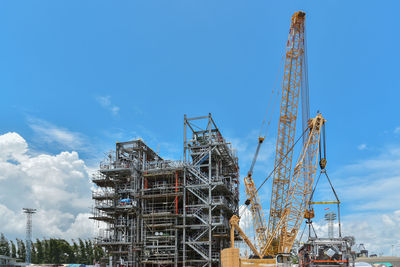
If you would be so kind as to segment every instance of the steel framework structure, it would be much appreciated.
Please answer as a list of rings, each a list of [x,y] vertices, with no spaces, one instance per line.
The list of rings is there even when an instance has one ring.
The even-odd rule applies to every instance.
[[[26,223],[26,260],[25,258],[26,263],[30,264],[31,262],[31,247],[32,229],[32,215],[37,211],[36,209],[28,208],[23,208],[23,211],[26,215],[27,220]]]
[[[222,136],[210,114],[207,116],[184,119],[184,161],[185,165],[183,195],[184,204],[183,225],[183,266],[219,266],[220,251],[229,246],[229,218],[238,213],[239,189],[239,173],[238,160],[231,147]],[[203,126],[199,126],[201,122]]]
[[[221,248],[229,247],[229,218],[238,212],[238,163],[231,146],[225,141],[210,114],[208,116],[184,119],[184,161],[164,160],[140,140],[117,143],[115,156],[110,154],[107,160],[100,164],[100,169],[92,181],[98,186],[93,195],[95,202],[94,213],[91,218],[108,225],[99,234],[96,244],[105,248],[111,257],[111,266],[217,266]],[[198,128],[202,122],[206,122],[204,128]]]

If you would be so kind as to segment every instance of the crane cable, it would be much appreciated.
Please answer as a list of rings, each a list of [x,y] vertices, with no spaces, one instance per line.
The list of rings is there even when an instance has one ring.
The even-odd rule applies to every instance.
[[[303,66],[302,70],[303,69],[301,77],[301,91],[302,113],[302,130],[305,130],[307,127],[308,121],[310,117],[310,109],[309,92],[308,71],[308,66],[307,45],[307,36],[306,25],[304,25],[304,47]],[[303,138],[303,145],[305,141]]]
[[[277,92],[275,98],[274,97],[275,92],[277,83],[280,76],[281,71],[284,58],[285,58],[286,52],[282,54],[282,55],[280,64],[275,79],[274,85],[271,94],[271,99],[273,99],[272,109],[270,113],[268,112],[270,108],[271,101],[268,102],[264,118],[263,119],[259,135],[259,142],[249,171],[248,175],[252,176],[253,169],[257,159],[259,150],[262,143],[267,135],[272,119],[280,92],[280,91]],[[303,128],[304,132],[302,134],[296,141],[282,159],[275,167],[272,171],[258,188],[254,194],[251,198],[256,194],[257,194],[260,189],[267,181],[281,163],[287,156],[294,147],[298,142],[304,135],[307,129]],[[307,78],[308,74],[306,74],[307,96],[306,100],[307,102],[306,104],[308,112],[308,118],[309,116],[309,110],[308,87],[308,80]],[[268,122],[266,126],[266,121],[269,113],[269,116]],[[240,207],[239,209],[239,217],[241,217]],[[262,134],[265,126],[265,132],[263,136]],[[249,199],[244,202],[248,203]],[[241,210],[244,211],[245,209]]]
[[[280,77],[280,72],[282,65],[284,57],[283,53],[281,60],[275,80],[273,88],[271,94],[271,100],[267,102],[267,106],[264,118],[263,117],[262,126],[261,124],[258,140],[258,144],[252,161],[248,172],[248,177],[251,177],[253,172],[254,167],[257,160],[258,156],[261,146],[267,135],[274,113],[278,98],[280,94],[276,89],[276,86],[278,82],[278,77]],[[270,114],[269,112],[271,103],[272,101],[272,108]],[[266,126],[266,122],[268,115],[270,115],[268,121],[267,125]],[[274,95],[276,91],[277,91],[275,98]],[[265,127],[265,132],[263,136],[263,133]]]
[[[260,130],[259,136],[265,138],[265,136],[266,136],[271,123],[272,119],[275,109],[278,97],[280,95],[279,92],[281,91],[278,91],[274,99],[274,96],[276,90],[276,86],[278,81],[278,77],[280,77],[280,74],[283,61],[285,54],[283,54],[281,60],[275,79],[274,85],[271,94],[271,99],[273,99],[272,110],[270,113],[270,118],[269,116],[268,122],[266,128],[265,126],[268,114],[269,114],[270,105],[271,101],[268,101],[268,102],[264,118],[263,119],[262,124]],[[265,132],[263,136],[262,136],[264,128],[265,127]]]

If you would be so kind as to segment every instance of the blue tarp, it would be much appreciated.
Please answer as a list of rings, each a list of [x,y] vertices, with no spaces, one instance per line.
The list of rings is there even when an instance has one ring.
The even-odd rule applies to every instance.
[[[130,203],[131,201],[132,200],[128,198],[126,199],[120,199],[119,202],[122,203]]]
[[[376,265],[385,265],[389,267],[390,267],[394,266],[390,263],[373,263]]]
[[[85,267],[85,264],[68,264],[70,265],[66,265],[66,267]]]
[[[208,153],[207,155],[200,160],[198,164],[202,164],[204,161],[208,159],[209,155]]]

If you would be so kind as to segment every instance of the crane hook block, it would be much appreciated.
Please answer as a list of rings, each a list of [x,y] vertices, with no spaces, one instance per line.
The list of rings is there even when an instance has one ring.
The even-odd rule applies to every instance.
[[[250,201],[251,203],[250,199],[247,199],[245,202],[246,207],[247,206],[250,205]]]
[[[324,170],[326,168],[327,160],[324,158],[322,158],[319,163],[321,169]]]
[[[306,209],[304,216],[304,218],[309,219],[309,220],[315,217],[314,209],[309,209],[311,210]]]

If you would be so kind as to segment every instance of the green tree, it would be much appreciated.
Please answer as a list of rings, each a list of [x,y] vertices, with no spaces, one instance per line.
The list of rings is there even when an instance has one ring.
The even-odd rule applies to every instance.
[[[35,246],[33,242],[31,240],[31,263],[37,262],[37,251]]]
[[[15,245],[13,241],[12,240],[10,241],[11,247],[11,257],[13,258],[17,258],[17,250]]]
[[[71,245],[65,240],[61,239],[59,239],[58,242],[62,252],[62,263],[73,263],[75,262],[75,258],[73,249]]]
[[[94,245],[91,240],[86,240],[78,239],[78,242],[72,240],[72,244],[63,239],[49,238],[51,239],[36,239],[36,241],[31,243],[31,262],[35,264],[55,264],[78,263],[89,265],[93,264],[95,261],[99,261],[105,254],[103,249]],[[26,248],[25,244],[22,240],[18,239],[14,242],[12,241],[8,242],[3,235],[0,238],[0,251],[3,249],[8,251],[7,254],[15,258],[19,261],[25,261],[26,253]],[[7,243],[7,249],[4,247]]]
[[[73,243],[72,248],[74,256],[74,260],[73,263],[78,263],[79,261],[79,255],[80,255],[79,251],[79,247],[75,241],[73,240],[72,239]]]
[[[8,241],[5,237],[3,233],[1,233],[0,242],[0,255],[10,256],[10,247]]]
[[[92,265],[94,260],[94,255],[93,246],[91,240],[85,240],[85,246],[87,254],[86,264],[88,265]]]
[[[50,245],[49,240],[45,240],[47,239],[43,240],[44,255],[43,259],[43,263],[45,263],[45,264],[50,262],[51,260],[50,249]]]
[[[103,258],[105,254],[103,249],[100,247],[95,245],[94,248],[94,257],[96,262],[98,262],[102,259],[100,258]]]
[[[24,262],[26,257],[26,250],[25,245],[23,241],[19,239],[16,239],[17,247],[17,259],[20,261]]]
[[[61,262],[60,259],[60,251],[57,240],[52,238],[49,240],[50,254],[50,261],[49,263],[59,264]]]
[[[38,239],[36,239],[36,243],[35,245],[37,253],[36,262],[33,263],[40,264],[44,263],[44,250],[43,243]]]
[[[79,255],[78,259],[80,264],[84,264],[86,262],[87,258],[87,254],[84,242],[80,239],[78,239],[79,243]]]

